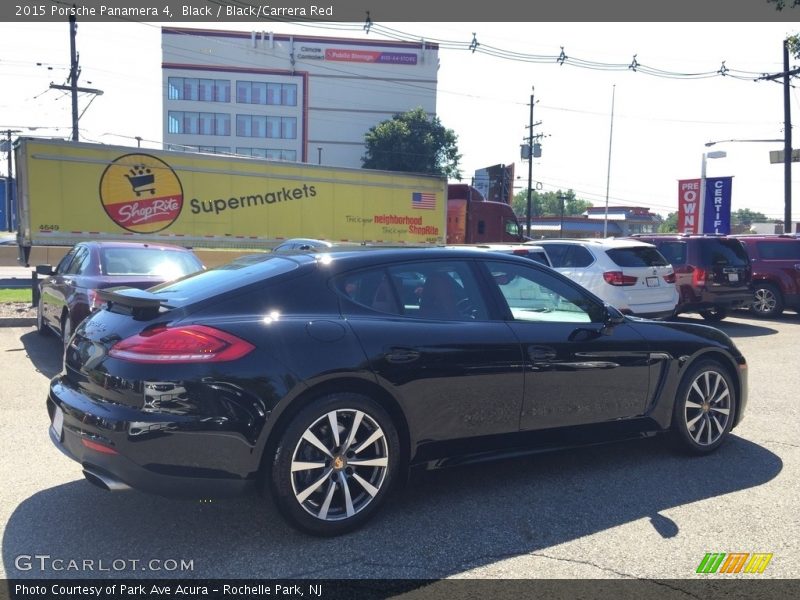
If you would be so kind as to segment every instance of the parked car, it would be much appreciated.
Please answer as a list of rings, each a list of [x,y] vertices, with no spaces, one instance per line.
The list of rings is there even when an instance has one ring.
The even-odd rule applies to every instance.
[[[334,247],[333,243],[325,240],[306,238],[292,238],[284,241],[272,249],[272,252],[278,253],[283,252],[309,251],[313,252],[324,251],[328,250]]]
[[[495,244],[454,245],[449,247],[457,249],[460,248],[470,248],[519,256],[530,259],[550,267],[551,263],[545,250],[542,246],[528,243],[524,244],[509,244],[497,243]]]
[[[674,269],[653,245],[639,241],[607,239],[557,239],[537,240],[535,244],[544,248],[554,268],[558,271],[581,285],[624,313],[646,318],[663,319],[673,316],[678,300]]]
[[[253,264],[233,263],[147,290],[102,290],[106,304],[78,327],[65,352],[64,371],[52,380],[47,402],[52,442],[80,464],[88,480],[107,489],[136,488],[157,494],[209,498],[260,488],[272,494],[281,513],[299,530],[320,535],[342,534],[364,524],[384,501],[391,488],[413,468],[436,468],[529,451],[667,432],[688,452],[703,454],[716,450],[743,416],[747,399],[746,361],[729,337],[717,329],[697,325],[627,318],[577,284],[535,261],[504,254],[439,248],[274,255]],[[702,465],[687,462],[687,477],[702,477]]]
[[[754,315],[762,317],[775,317],[780,315],[786,308],[800,312],[800,239],[792,235],[744,235],[735,236],[744,246],[750,259],[752,268],[752,285],[753,296],[750,310]]]
[[[66,344],[74,328],[102,304],[97,290],[115,286],[126,286],[144,289],[204,269],[203,264],[191,250],[173,245],[127,242],[93,241],[79,243],[70,249],[54,269],[51,265],[36,265],[36,275],[45,277],[38,285],[37,326],[39,333],[54,331]]]
[[[752,301],[752,292],[750,288],[752,272],[747,252],[738,240],[726,236],[712,235],[665,234],[661,235],[636,235],[635,239],[654,244],[675,269],[680,300],[675,314],[697,312],[706,320],[719,321],[725,318],[731,309],[748,307]]]

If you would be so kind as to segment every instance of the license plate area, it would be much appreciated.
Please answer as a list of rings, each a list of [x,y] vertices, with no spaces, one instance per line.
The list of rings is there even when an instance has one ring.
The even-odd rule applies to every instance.
[[[60,407],[56,407],[51,426],[60,442],[63,438],[63,429],[64,415],[62,410]]]
[[[646,281],[648,287],[657,287],[660,285],[658,277],[648,277],[647,276]]]
[[[727,275],[729,283],[730,282],[737,282],[739,281],[739,277],[738,273],[728,273]]]

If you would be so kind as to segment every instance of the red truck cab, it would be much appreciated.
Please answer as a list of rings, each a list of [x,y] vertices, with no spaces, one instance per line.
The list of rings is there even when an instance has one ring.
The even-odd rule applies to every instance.
[[[518,220],[510,205],[500,202],[487,201],[477,189],[467,184],[448,184],[447,230],[447,244],[479,244],[483,243],[520,242],[525,240]]]

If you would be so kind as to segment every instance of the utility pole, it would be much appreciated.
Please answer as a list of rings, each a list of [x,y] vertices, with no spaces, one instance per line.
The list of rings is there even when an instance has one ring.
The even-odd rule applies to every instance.
[[[790,92],[791,88],[790,83],[791,77],[800,73],[800,68],[789,69],[789,40],[784,40],[782,45],[784,67],[783,72],[762,77],[761,79],[774,81],[783,78],[784,124],[784,189],[785,199],[784,222],[784,232],[792,233],[791,207],[792,203],[791,167],[792,161],[792,130],[790,101],[791,97]]]
[[[79,135],[78,92],[82,92],[95,94],[95,97],[103,94],[102,90],[78,87],[78,80],[80,75],[79,56],[76,47],[77,24],[75,14],[69,15],[70,31],[70,72],[68,80],[70,85],[58,85],[51,83],[49,88],[62,90],[71,92],[72,110],[72,141],[79,141]]]
[[[18,133],[21,131],[8,129],[6,132],[7,136],[7,168],[5,203],[5,209],[6,221],[5,225],[8,232],[12,231],[11,209],[12,173],[12,148],[11,137],[13,133]]]
[[[541,135],[534,136],[533,129],[542,123],[540,122],[534,123],[533,119],[534,103],[534,96],[531,92],[530,99],[530,114],[529,119],[527,143],[522,146],[521,158],[529,160],[526,219],[526,236],[531,237],[531,222],[533,213],[532,192],[532,165],[534,156],[540,156],[540,152],[534,152],[534,139],[538,139]]]

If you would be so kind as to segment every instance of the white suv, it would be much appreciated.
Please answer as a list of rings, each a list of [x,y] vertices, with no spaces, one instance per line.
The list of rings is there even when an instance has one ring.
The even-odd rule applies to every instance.
[[[624,313],[646,318],[665,319],[673,316],[679,297],[675,283],[676,277],[673,268],[653,244],[632,240],[605,239],[573,239],[537,240],[533,243],[545,249],[554,269],[567,276]]]

